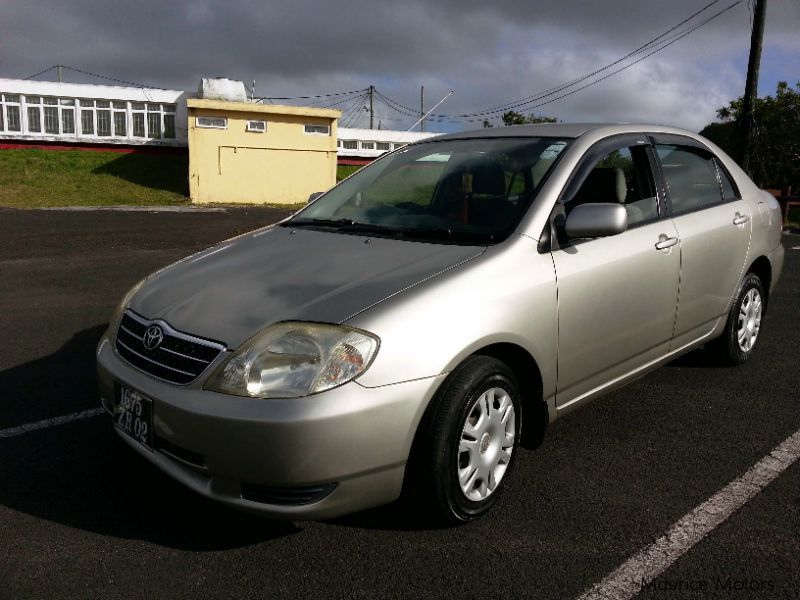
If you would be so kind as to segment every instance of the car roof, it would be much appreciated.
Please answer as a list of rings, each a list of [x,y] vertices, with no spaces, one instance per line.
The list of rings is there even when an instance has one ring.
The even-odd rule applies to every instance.
[[[619,133],[648,132],[657,133],[671,133],[690,136],[696,139],[698,135],[692,132],[669,126],[641,123],[543,123],[541,124],[532,124],[484,128],[437,136],[416,143],[422,143],[454,139],[495,138],[522,137],[542,137],[577,138],[591,132],[604,136]]]

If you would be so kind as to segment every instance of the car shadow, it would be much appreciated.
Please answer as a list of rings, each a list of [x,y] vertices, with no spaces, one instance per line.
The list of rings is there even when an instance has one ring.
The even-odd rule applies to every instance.
[[[0,504],[14,511],[57,523],[109,536],[147,541],[161,546],[194,551],[215,551],[252,545],[298,532],[300,528],[289,522],[278,522],[238,512],[199,496],[160,472],[119,440],[108,417],[101,414],[0,439]],[[95,384],[94,348],[106,326],[97,326],[79,332],[55,353],[0,372],[0,430],[10,431],[13,427],[67,414],[79,413],[100,406]]]
[[[701,347],[684,354],[666,364],[669,367],[706,369],[713,368],[728,368],[731,366],[721,362],[717,356],[711,351],[705,347]]]
[[[422,513],[416,511],[412,505],[403,499],[391,504],[328,520],[325,523],[351,528],[384,531],[428,531],[438,529],[448,529],[455,526],[433,521]]]

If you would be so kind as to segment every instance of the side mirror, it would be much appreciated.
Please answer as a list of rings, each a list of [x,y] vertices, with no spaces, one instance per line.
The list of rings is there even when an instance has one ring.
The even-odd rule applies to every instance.
[[[588,238],[610,236],[624,232],[628,225],[626,208],[621,204],[613,203],[588,203],[576,206],[569,214],[566,220],[565,227],[566,234],[572,238]]]
[[[317,192],[310,194],[308,201],[309,205],[311,203],[319,197],[325,193],[323,192]]]

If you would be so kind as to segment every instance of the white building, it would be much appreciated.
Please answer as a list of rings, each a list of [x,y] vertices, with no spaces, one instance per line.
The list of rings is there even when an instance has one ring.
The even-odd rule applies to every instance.
[[[0,79],[0,143],[10,140],[32,143],[38,142],[76,144],[89,143],[139,145],[187,146],[187,123],[186,92],[158,89],[6,79]]]
[[[37,81],[0,78],[0,146],[13,143],[81,145],[85,144],[146,145],[187,147],[187,100],[193,94],[175,90]],[[391,150],[439,134],[426,132],[338,128],[337,153],[340,163],[364,164]]]
[[[387,152],[398,148],[410,143],[441,134],[426,132],[414,132],[385,130],[346,128],[338,127],[337,154],[340,159],[340,163],[352,158],[354,163],[363,163],[376,158]]]

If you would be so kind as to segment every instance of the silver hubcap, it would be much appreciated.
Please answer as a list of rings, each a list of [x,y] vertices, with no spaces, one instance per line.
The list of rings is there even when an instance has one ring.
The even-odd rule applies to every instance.
[[[740,349],[745,352],[751,351],[757,339],[760,328],[762,313],[762,300],[759,291],[754,288],[748,291],[741,303],[739,311],[737,336]]]
[[[459,445],[457,472],[462,491],[469,500],[478,501],[485,499],[496,490],[508,467],[513,449],[515,436],[515,413],[513,403],[508,393],[501,388],[491,388],[482,394],[472,406],[464,424]]]

